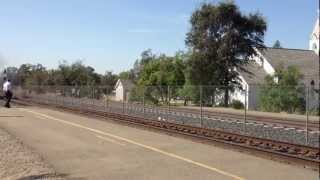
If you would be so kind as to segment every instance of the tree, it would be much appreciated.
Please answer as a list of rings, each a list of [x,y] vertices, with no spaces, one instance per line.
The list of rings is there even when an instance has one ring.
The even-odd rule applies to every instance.
[[[298,83],[302,81],[302,76],[298,69],[294,66],[290,66],[286,69],[282,68],[277,69],[275,75],[271,76],[270,75],[266,77],[266,83],[262,87],[260,95],[260,108],[265,111],[274,112],[279,112],[283,111],[291,113],[298,111],[303,112],[305,109],[305,89],[303,85]]]
[[[184,74],[185,64],[183,59],[184,55],[181,51],[172,57],[163,54],[159,56],[153,56],[152,60],[148,61],[147,63],[143,65],[144,67],[139,74],[138,85],[140,86],[147,87],[145,93],[149,98],[152,102],[156,103],[160,100],[161,102],[168,103],[171,98],[175,96],[177,92],[177,88],[181,88],[185,82],[185,78]],[[170,86],[170,98],[169,95],[168,86]]]
[[[18,68],[14,67],[8,67],[5,69],[6,75],[6,77],[11,80],[11,82],[15,85],[19,84],[18,83],[17,75],[18,73]]]
[[[105,75],[102,78],[102,82],[101,80],[102,85],[112,87],[112,89],[115,85],[118,79],[118,76],[110,71],[106,71]]]
[[[23,64],[18,68],[17,77],[18,85],[24,86],[26,83],[27,79],[31,76],[32,68],[33,65],[29,64]]]
[[[35,64],[37,65],[33,65],[31,71],[31,75],[27,78],[26,83],[27,85],[38,86],[42,86],[47,85],[48,75],[46,68],[41,64]]]
[[[124,71],[120,73],[119,74],[119,79],[126,80],[134,80],[134,75],[132,70],[128,70],[130,71]]]
[[[190,21],[191,25],[191,30],[187,33],[186,44],[192,51],[192,55],[188,64],[189,65],[187,78],[189,78],[190,82],[195,85],[208,85],[223,86],[224,94],[224,105],[228,107],[229,92],[239,85],[238,72],[235,70],[240,68],[249,62],[249,58],[257,53],[255,48],[264,48],[264,40],[263,40],[267,25],[263,17],[258,13],[246,15],[240,12],[239,8],[232,1],[222,2],[216,5],[209,3],[205,3],[193,13]]]
[[[140,74],[140,73],[143,69],[145,65],[154,60],[155,60],[156,56],[152,51],[151,49],[146,49],[148,50],[143,51],[140,56],[140,59],[137,59],[134,64],[133,69],[130,70],[130,79],[134,81],[135,82],[137,82],[139,78]]]
[[[82,62],[83,61],[77,61],[70,65],[65,61],[63,61],[59,66],[55,73],[56,73],[57,77],[56,79],[57,85],[61,85],[72,86],[77,85],[75,86],[94,85],[99,85],[101,82],[102,76],[99,74],[95,72],[95,69],[89,66],[85,66]]]
[[[281,44],[279,40],[276,40],[276,41],[273,46],[273,48],[282,48]]]

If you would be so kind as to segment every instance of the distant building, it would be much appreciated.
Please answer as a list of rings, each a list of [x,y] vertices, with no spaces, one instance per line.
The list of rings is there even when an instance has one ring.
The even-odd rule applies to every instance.
[[[319,25],[320,27],[319,20],[319,16],[316,22],[315,26],[311,34],[310,38],[309,49],[315,51],[319,56],[319,38],[320,32]]]
[[[259,96],[261,85],[265,83],[265,77],[268,75],[274,75],[275,71],[280,67],[286,68],[290,66],[294,66],[298,68],[303,77],[301,84],[305,85],[304,86],[312,88],[309,101],[310,108],[314,108],[319,106],[319,94],[315,93],[314,89],[319,89],[319,19],[317,19],[316,25],[312,33],[310,41],[310,50],[296,49],[276,48],[256,49],[258,56],[252,57],[252,61],[247,65],[243,68],[247,71],[239,70],[241,82],[242,89],[247,89],[246,93],[242,90],[236,90],[231,96],[231,100],[239,100],[243,103],[247,102],[247,109],[259,109]]]
[[[134,83],[132,81],[128,80],[123,80],[119,79],[116,84],[114,88],[115,90],[115,100],[118,101],[128,101],[128,100],[130,96],[130,92],[134,87]]]

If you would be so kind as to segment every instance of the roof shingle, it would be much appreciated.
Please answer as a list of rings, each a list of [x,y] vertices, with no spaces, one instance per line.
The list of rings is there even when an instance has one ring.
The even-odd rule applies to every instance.
[[[286,68],[290,66],[294,66],[298,68],[300,72],[303,76],[303,80],[306,85],[310,85],[311,80],[314,80],[315,82],[319,82],[319,57],[314,51],[310,50],[293,49],[277,48],[267,48],[263,50],[260,50],[261,53],[273,67],[277,69],[281,67]]]

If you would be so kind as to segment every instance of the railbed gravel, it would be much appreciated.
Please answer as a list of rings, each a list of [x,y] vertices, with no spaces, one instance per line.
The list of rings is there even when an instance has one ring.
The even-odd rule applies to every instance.
[[[41,179],[52,180],[61,180],[65,179],[63,175],[57,174],[53,168],[41,158],[42,157],[30,148],[25,145],[22,141],[13,136],[3,129],[0,128],[0,180],[37,180]]]

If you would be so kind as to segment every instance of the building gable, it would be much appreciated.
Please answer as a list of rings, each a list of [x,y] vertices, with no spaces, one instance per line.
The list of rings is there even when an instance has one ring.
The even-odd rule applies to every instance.
[[[270,63],[273,68],[275,69],[282,68],[280,67],[286,68],[290,66],[294,66],[298,68],[301,74],[304,76],[303,81],[304,84],[309,85],[312,80],[316,82],[319,82],[319,57],[314,51],[308,50],[295,49],[275,48],[267,48],[262,50],[260,49],[259,51],[266,61]]]

